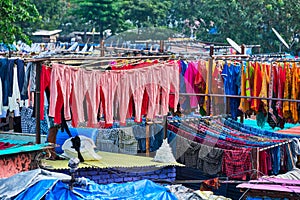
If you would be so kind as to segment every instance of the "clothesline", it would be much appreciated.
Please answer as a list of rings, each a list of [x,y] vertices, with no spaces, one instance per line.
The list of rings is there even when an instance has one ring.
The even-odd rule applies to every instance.
[[[184,96],[203,96],[220,97],[234,98],[238,98],[255,99],[259,99],[268,100],[283,101],[296,102],[300,102],[300,100],[294,99],[289,99],[273,98],[263,97],[249,96],[233,95],[217,94],[208,94],[192,93],[179,93],[179,95]]]
[[[235,55],[212,55],[212,58],[232,58],[236,57],[243,58],[247,58],[252,57],[250,55],[246,54],[239,54]]]
[[[230,154],[231,150],[217,145],[228,145],[228,147],[238,147],[239,145],[243,145],[243,147],[251,148],[251,150],[247,153],[251,154],[251,157],[252,169],[256,170],[259,176],[258,170],[263,170],[265,174],[267,174],[265,170],[268,164],[265,165],[259,158],[261,156],[266,156],[266,154],[260,154],[260,148],[267,147],[264,149],[268,149],[276,146],[276,142],[280,142],[280,145],[286,144],[285,141],[275,134],[264,132],[258,132],[255,134],[255,129],[248,129],[243,126],[243,130],[235,129],[235,126],[222,122],[227,127],[215,127],[214,124],[218,125],[217,121],[206,122],[205,124],[199,121],[200,124],[188,123],[184,123],[176,125],[176,123],[167,128],[177,134],[178,137],[182,137],[191,141],[187,143],[191,149],[191,150],[195,151],[198,147],[196,143],[204,144],[208,145],[208,143],[204,143],[211,141],[210,137],[214,137],[213,133],[219,129],[222,133],[224,130],[229,137],[223,137],[223,135],[216,135],[218,143],[212,143],[213,149],[226,149],[224,150]],[[286,156],[292,158],[291,146],[287,146],[289,147],[285,147],[287,152]],[[269,141],[266,140],[260,141],[258,137],[263,137],[265,136],[269,137]],[[207,132],[202,133],[205,129],[204,126],[212,127],[207,129]],[[178,140],[180,144],[184,145],[184,140]],[[257,138],[261,143],[257,146]],[[248,134],[254,134],[253,137],[246,135]],[[292,165],[294,166],[296,162],[291,161]],[[234,131],[234,130],[241,131],[243,134]],[[201,138],[207,139],[202,142]],[[232,144],[233,146],[230,145],[230,142],[234,142]],[[200,128],[199,133],[197,130]],[[197,128],[193,131],[193,128]],[[213,138],[212,141],[216,141]],[[183,162],[185,159],[183,156]],[[277,173],[275,170],[273,173]],[[239,135],[241,137],[239,140]],[[260,163],[262,165],[260,168]],[[187,147],[184,147],[185,150]],[[243,172],[244,170],[239,171]],[[230,130],[234,129],[233,131]]]
[[[77,57],[73,56],[69,57],[52,57],[34,58],[23,58],[25,62],[33,62],[52,61],[59,61],[80,60],[105,60],[110,59],[114,60],[125,59],[167,59],[171,57],[171,55],[163,55],[161,56],[139,56],[121,57],[101,57],[85,56]]]
[[[240,58],[242,57],[237,58],[233,58],[232,56],[229,58],[227,58],[223,57],[223,59],[221,55],[220,54],[219,58],[214,59],[217,61],[219,60],[224,61],[230,60],[241,61],[250,61],[267,62],[300,62],[300,60],[299,59],[289,58],[282,58],[266,57],[256,57],[250,56],[246,58]]]
[[[287,144],[288,146],[288,152],[289,152],[288,154],[290,157],[292,164],[292,165],[294,169],[296,163],[294,162],[291,149],[290,144],[292,141],[293,140],[288,140],[290,141],[283,142],[278,144],[272,145],[271,146],[260,149],[259,148],[259,152],[264,151],[268,149],[269,149],[281,146]]]
[[[287,141],[273,145],[267,147],[261,148],[259,150],[260,152],[263,151],[277,147],[287,144],[291,143],[293,141],[289,140]]]
[[[216,119],[223,118],[229,116],[226,114],[222,114],[224,115],[207,116],[203,116],[191,117],[186,118],[174,119],[169,119],[166,121],[171,122],[186,121],[195,121],[201,119]]]
[[[124,57],[89,57],[85,56],[77,57],[61,57],[39,58],[23,59],[26,61],[38,62],[49,61],[58,61],[77,60],[107,60],[111,58],[112,59],[137,59],[162,58],[163,58],[167,59],[171,57],[169,56],[163,55],[165,56],[144,56]],[[265,99],[281,101],[300,102],[300,100],[290,99],[270,98],[257,97],[247,96],[232,95],[212,94],[203,94],[185,93],[181,93],[179,94],[184,96],[185,95],[194,96],[200,95],[198,96],[218,97],[238,98],[257,99]],[[225,55],[226,56],[231,57],[240,57],[245,55],[243,54],[239,55]],[[39,94],[40,92],[38,88],[37,87],[36,93]],[[214,55],[216,56],[223,57],[225,56],[224,55]],[[39,74],[38,69],[41,67],[37,67],[37,75]],[[212,85],[210,84],[208,83],[208,85]]]
[[[215,177],[217,178],[206,179],[196,180],[198,179],[188,180],[176,180],[175,183],[178,184],[187,184],[200,183],[200,184],[211,181],[216,180],[218,183],[223,184],[239,184],[248,182],[249,181],[233,180],[228,180],[229,177]],[[262,172],[255,169],[251,169],[250,172],[251,172],[263,175],[263,176],[267,176],[267,175],[262,173]],[[250,171],[245,171],[244,173],[245,173]],[[269,181],[268,179],[265,180]],[[234,175],[236,175],[235,173]]]

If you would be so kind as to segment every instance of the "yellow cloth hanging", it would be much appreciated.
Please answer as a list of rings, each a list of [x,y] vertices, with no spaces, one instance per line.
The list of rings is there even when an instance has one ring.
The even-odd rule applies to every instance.
[[[298,70],[296,66],[296,65],[295,61],[292,66],[292,72],[291,85],[292,89],[291,94],[291,99],[296,100],[298,95],[298,81]],[[290,102],[290,108],[292,115],[293,120],[296,124],[297,123],[299,119],[298,118],[297,102]]]
[[[246,89],[247,81],[246,83],[247,71],[250,69],[247,69],[247,64],[246,64],[242,62],[241,73],[241,96],[246,96]],[[244,113],[248,110],[249,110],[249,101],[245,98],[241,98],[240,103],[239,109]],[[248,80],[248,84],[250,87],[250,84]]]
[[[268,94],[268,77],[266,68],[266,64],[264,62],[262,65],[261,75],[262,73],[262,85],[261,90],[259,96],[259,97],[266,98],[267,98]],[[268,101],[265,99],[260,100],[263,102],[263,106],[266,112],[267,110],[268,112]]]
[[[260,93],[260,91],[258,90],[262,89],[258,87],[260,86],[261,88],[260,82],[258,82],[263,80],[261,80],[262,76],[261,71],[261,67],[259,63],[257,62],[255,62],[254,77],[253,94],[254,97],[258,97]],[[258,99],[253,99],[251,103],[251,107],[254,111],[258,112],[259,108],[259,104],[260,100]]]
[[[254,69],[252,65],[250,64],[252,63],[247,62],[246,65],[246,75],[245,73],[246,77],[246,95],[247,97],[251,97],[252,94],[250,93],[252,92],[251,87],[251,83],[250,81],[253,75]],[[250,102],[251,100],[250,98],[246,99]]]
[[[285,63],[284,66],[286,70],[286,78],[284,88],[284,97],[282,98],[287,99],[291,98],[290,97],[289,89],[291,85],[291,70],[289,66],[290,65],[289,63]],[[290,102],[288,101],[284,101],[283,104],[283,114],[284,118],[289,118],[290,116]]]
[[[203,107],[206,113],[207,113],[210,106],[208,104],[207,106],[208,100],[209,97],[207,96],[205,96],[205,101],[204,99]],[[209,63],[207,60],[206,63],[205,62],[207,72],[209,71]],[[208,84],[206,84],[205,94],[207,95],[209,91],[208,92],[209,87],[208,89]],[[207,77],[206,76],[207,83],[209,79],[209,73],[207,73]],[[213,62],[213,66],[212,73],[215,65],[215,62],[211,61]]]

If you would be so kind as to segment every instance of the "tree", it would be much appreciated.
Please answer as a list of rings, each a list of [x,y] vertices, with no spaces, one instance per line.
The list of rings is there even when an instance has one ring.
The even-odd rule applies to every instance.
[[[175,0],[172,8],[170,11],[173,23],[177,21],[178,25],[176,26],[179,30],[190,27],[194,21],[200,21],[200,25],[197,29],[197,38],[203,41],[219,42],[226,43],[226,39],[228,36],[240,44],[261,44],[263,52],[271,52],[278,51],[278,47],[280,42],[272,31],[272,27],[276,28],[287,41],[288,43],[292,43],[292,39],[294,35],[300,32],[300,7],[299,0],[291,0],[287,1],[281,0],[272,0],[268,1],[258,0],[230,0],[226,1],[214,0],[200,0],[196,2],[195,0],[186,1],[182,0]],[[218,31],[216,33],[212,34],[208,31],[213,28]],[[189,26],[185,25],[186,20],[190,22]],[[293,48],[297,47],[295,44]]]
[[[58,29],[62,24],[64,18],[65,18],[67,10],[67,4],[66,0],[55,0],[57,1],[51,0],[30,0],[31,3],[35,5],[40,15],[40,20],[36,23],[29,23],[33,30],[34,29],[40,29],[51,30]]]
[[[122,17],[122,11],[120,12],[121,1],[115,0],[71,0],[71,2],[72,6],[71,11],[78,21],[95,26],[96,30],[100,32],[100,38],[103,38],[103,32],[108,29],[109,29],[114,33],[122,22],[121,19],[122,21],[121,15]]]
[[[169,23],[173,25],[172,26],[181,31],[187,25],[186,23],[187,21],[191,22],[193,21],[199,16],[200,12],[198,12],[200,9],[202,3],[200,1],[190,0],[189,1],[183,0],[174,0],[172,6],[169,11],[168,16],[169,14]]]
[[[168,25],[167,22],[167,18],[169,9],[171,8],[172,2],[171,0],[163,0],[159,1],[155,0],[128,0],[124,2],[123,7],[125,11],[125,19],[127,19],[131,21],[139,28],[143,27],[156,26],[164,26]]]
[[[218,40],[222,42],[226,37],[230,37],[240,44],[261,44],[263,52],[273,52],[278,50],[279,41],[271,30],[274,26],[290,44],[292,36],[295,32],[299,31],[300,9],[298,0],[290,0],[287,4],[282,0],[273,0],[268,2],[260,0],[237,1],[233,0],[229,1],[206,0],[204,6],[202,9],[205,19],[210,19],[216,22],[216,23],[219,28],[220,34]]]
[[[23,27],[21,25],[22,23],[27,22],[33,22],[37,20],[38,18],[38,13],[34,5],[30,3],[30,0],[24,0],[20,1],[16,0],[0,0],[0,14],[1,18],[0,23],[0,42],[6,43],[7,44],[11,44],[17,40],[20,39],[24,40],[28,42],[29,42],[28,35],[29,34],[24,33]]]

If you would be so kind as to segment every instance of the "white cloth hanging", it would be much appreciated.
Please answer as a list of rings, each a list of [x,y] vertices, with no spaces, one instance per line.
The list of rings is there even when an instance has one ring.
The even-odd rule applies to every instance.
[[[17,67],[14,67],[13,69],[14,73],[13,78],[13,90],[12,97],[9,97],[9,110],[12,111],[10,112],[15,111],[15,116],[20,116],[19,109],[19,105],[18,101],[19,102],[21,98],[20,95],[20,91],[18,85],[17,71]]]

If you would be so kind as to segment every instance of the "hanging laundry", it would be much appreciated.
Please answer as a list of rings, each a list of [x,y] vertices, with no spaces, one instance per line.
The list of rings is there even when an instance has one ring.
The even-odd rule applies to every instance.
[[[267,151],[261,151],[263,152],[259,152],[259,171],[265,176],[269,175],[269,170],[268,163],[269,155]]]
[[[163,126],[162,126],[158,124],[151,124],[149,128],[149,149],[151,152],[155,151],[161,146],[163,139]],[[133,133],[135,137],[135,138],[138,142],[138,148],[142,153],[146,152],[146,129],[145,125],[136,125],[132,127]]]
[[[296,63],[295,61],[292,65],[292,73],[291,84],[292,88],[291,93],[291,99],[295,100],[298,99],[299,99],[299,81],[300,71],[298,67],[297,69]],[[292,118],[294,123],[297,123],[299,121],[298,110],[298,103],[296,102],[290,102],[290,110],[292,114]]]
[[[142,108],[144,93],[147,92],[149,101],[147,108],[147,118],[152,119],[159,114],[166,115],[169,109],[169,95],[172,89],[174,93],[174,99],[173,106],[176,108],[179,100],[179,84],[178,67],[175,63],[173,64],[164,63],[164,64],[159,63],[151,66],[130,70],[94,71],[88,71],[84,69],[77,69],[66,65],[56,64],[52,65],[50,93],[49,116],[54,118],[56,123],[59,123],[60,115],[58,111],[63,105],[66,120],[72,119],[73,124],[76,126],[81,122],[85,121],[82,103],[86,97],[88,113],[88,124],[92,126],[97,124],[97,119],[99,108],[103,110],[106,123],[109,126],[113,124],[113,117],[116,105],[119,106],[119,112],[121,123],[125,123],[125,118],[131,108],[126,109],[126,105],[130,106],[130,98],[132,97],[133,101],[135,118],[135,122],[141,122],[142,112],[146,108]],[[100,102],[103,107],[99,107]],[[73,115],[71,118],[71,110]]]
[[[176,157],[177,157],[179,162],[185,164],[186,167],[190,167],[195,168],[197,167],[197,163],[199,150],[201,146],[199,143],[195,142],[192,141],[180,136],[179,136],[175,139],[177,139],[176,144],[177,144],[176,149],[177,154]]]
[[[210,175],[220,174],[222,167],[222,162],[223,150],[218,148],[210,147],[212,146],[201,145],[198,156],[198,161],[197,168],[206,173]]]
[[[2,115],[3,105],[3,93],[2,90],[3,92],[2,84],[2,80],[0,76],[0,117]]]
[[[217,64],[215,61],[213,64],[212,75],[211,82],[212,80],[211,86],[211,90],[212,94],[223,94],[224,92],[224,85],[222,75],[221,76],[223,65],[224,63],[221,61],[217,61]],[[210,107],[211,111],[210,114],[212,115],[216,115],[223,114],[225,109],[224,100],[224,98],[220,97],[211,97],[211,103]],[[204,109],[205,107],[205,111],[207,110],[206,105],[206,104],[208,97],[205,97],[205,102],[203,106]],[[207,84],[205,92],[205,94],[208,94],[208,84]],[[206,62],[206,72],[210,63]],[[206,80],[209,80],[208,73],[206,73]],[[206,115],[207,112],[203,113],[202,114],[200,110],[200,114],[202,115]]]
[[[285,66],[280,66],[283,64],[278,63],[276,68],[278,76],[278,86],[277,84],[278,92],[277,96],[280,100],[281,99],[283,98],[285,83],[286,74],[286,70]],[[276,108],[278,115],[278,116],[280,119],[280,121],[283,121],[283,102],[279,100],[278,100],[276,104]]]
[[[284,95],[283,93],[284,99],[290,99],[291,97],[292,79],[292,71],[290,67],[290,63],[288,63],[285,65],[286,73],[286,78],[284,86]],[[291,121],[291,117],[290,102],[288,101],[284,101],[283,104],[283,115],[285,119]]]
[[[270,64],[270,81],[268,91],[268,97],[271,98],[276,97],[277,92],[276,94],[277,86],[276,88],[277,78],[277,71],[272,64],[271,66]],[[272,128],[274,128],[276,127],[278,123],[277,116],[277,111],[275,108],[275,101],[269,100],[269,109],[268,118],[267,120],[269,124]]]
[[[22,107],[21,110],[21,114],[20,112],[21,118],[21,123],[22,133],[35,133],[36,131],[36,119],[32,117],[33,115],[33,108],[28,107]]]
[[[120,130],[118,129],[101,129],[100,128],[99,133],[96,139],[96,147],[101,151],[111,152],[118,153],[119,151],[118,145],[119,141],[119,134]]]
[[[186,93],[186,86],[185,79],[185,75],[188,65],[188,63],[187,62],[183,60],[179,60],[178,63],[179,69],[180,75],[179,73],[180,79],[179,77],[180,81],[180,93]],[[180,96],[179,102],[182,109],[188,111],[190,108],[190,100],[189,96]]]
[[[240,87],[241,92],[241,96],[245,96],[247,95],[246,88],[247,83],[249,80],[248,78],[248,80],[246,79],[247,75],[247,70],[249,70],[247,66],[247,62],[242,62],[241,71],[241,89]],[[249,104],[249,103],[248,99],[244,98],[241,98],[240,102],[239,109],[244,113],[250,109]]]
[[[272,166],[272,173],[275,175],[277,175],[281,169],[281,148],[279,147],[275,147],[271,149]]]
[[[261,64],[257,62],[253,63],[252,62],[252,66],[254,67],[254,79],[253,91],[251,95],[257,97],[258,97],[261,91],[262,83],[262,77],[261,68]],[[252,109],[256,112],[260,111],[259,110],[260,100],[258,99],[253,99],[251,102],[251,109]]]
[[[123,128],[119,129],[122,131],[119,134],[119,149],[120,153],[123,153],[135,155],[138,153],[138,142],[135,138],[132,127],[125,127],[127,128]]]
[[[9,85],[9,77],[7,73],[8,67],[7,68],[8,60],[7,58],[1,58],[0,61],[0,75],[1,79],[2,89],[1,91],[2,95],[3,106],[8,106],[8,101]]]
[[[222,172],[223,171],[230,179],[237,179],[246,180],[249,175],[251,174],[250,170],[252,169],[250,155],[250,149],[245,149],[243,150],[226,150],[224,151]]]
[[[196,62],[191,62],[193,61],[189,62],[188,67],[185,73],[184,78],[185,76],[186,92],[189,93],[196,93],[194,94],[200,93],[200,89],[195,84],[195,79],[198,73],[199,73],[198,68],[198,61]],[[193,109],[197,108],[200,100],[200,97],[198,96],[190,96],[190,105],[191,109]],[[201,73],[200,75],[197,76],[201,76]]]
[[[71,70],[68,66],[60,64],[55,64],[55,62],[52,66],[51,79],[50,93],[49,116],[52,117],[59,116],[60,112],[56,112],[62,108],[64,109],[65,119],[70,121],[71,117],[70,109],[71,79],[71,75],[72,71]],[[62,99],[58,98],[59,97],[59,93],[61,93]],[[55,123],[61,123],[61,121],[56,121],[55,119]]]
[[[19,116],[19,112],[20,104],[21,97],[19,88],[18,83],[18,76],[17,71],[18,71],[17,67],[13,67],[13,75],[12,90],[12,94],[13,95],[9,96],[9,108],[10,112],[16,111],[15,112],[15,116]]]
[[[44,115],[45,99],[45,92],[47,89],[49,94],[50,88],[50,83],[51,85],[50,79],[52,68],[48,67],[44,65],[42,65],[40,81],[40,119],[42,120],[44,119]],[[46,98],[47,102],[49,101]],[[48,116],[48,113],[47,114]]]
[[[224,82],[224,90],[226,95],[240,95],[240,72],[241,67],[239,63],[234,64],[230,63],[232,64],[225,63],[223,67],[222,74],[222,75]],[[238,108],[240,104],[240,99],[238,98],[230,98],[230,111],[232,119],[233,119],[237,120],[238,115]]]

